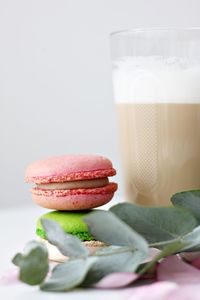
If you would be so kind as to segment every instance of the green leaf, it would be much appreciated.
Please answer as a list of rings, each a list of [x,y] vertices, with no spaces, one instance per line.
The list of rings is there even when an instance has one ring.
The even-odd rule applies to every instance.
[[[174,206],[183,207],[189,211],[195,216],[198,221],[199,224],[200,222],[200,190],[192,190],[194,191],[189,191],[177,193],[176,194],[172,196],[171,201],[172,202]]]
[[[30,285],[37,285],[42,283],[46,276],[49,268],[48,263],[48,253],[46,248],[44,244],[36,241],[31,241],[26,246],[23,254],[20,253],[16,254],[12,261],[15,265],[19,267],[20,269],[19,279],[24,282]]]
[[[60,264],[55,267],[49,280],[45,282],[40,286],[41,290],[50,291],[66,291],[72,289],[81,284],[88,272],[92,265],[95,263],[96,259],[95,257],[88,257],[86,258],[79,258],[70,260],[65,263]]]
[[[73,236],[70,234],[65,233],[58,223],[54,221],[46,219],[41,219],[41,221],[42,225],[45,230],[47,238],[49,242],[57,247],[63,255],[71,257],[85,257],[89,255],[89,251],[88,250],[77,237]]]
[[[106,246],[108,247],[104,247],[97,250],[93,255],[96,256],[106,256],[114,254],[124,253],[125,252],[132,251],[133,249],[134,248],[123,246],[124,247],[118,246]]]
[[[181,251],[182,252],[189,252],[200,251],[200,226],[198,226],[191,232],[186,235],[182,238],[183,243],[187,244],[186,245]]]
[[[142,254],[144,258],[148,255],[148,245],[145,239],[127,225],[111,212],[103,211],[96,211],[88,215],[84,220],[87,224],[91,233],[96,239],[104,242],[109,245],[126,246],[130,246],[132,249],[139,250]]]
[[[90,286],[98,281],[107,275],[114,272],[134,272],[138,267],[144,260],[144,256],[142,252],[126,247],[111,246],[100,250],[95,253],[95,257],[98,258],[94,264],[89,271],[82,285],[83,286]]]
[[[143,236],[153,247],[163,247],[162,242],[173,240],[178,238],[186,234],[195,228],[197,222],[193,215],[189,212],[184,209],[175,207],[145,207],[127,203],[123,203],[112,207],[110,210],[118,217],[125,222],[132,228],[137,232]]]

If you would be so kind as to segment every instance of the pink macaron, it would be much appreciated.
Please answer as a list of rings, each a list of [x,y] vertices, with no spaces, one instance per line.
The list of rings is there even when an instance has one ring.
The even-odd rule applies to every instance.
[[[36,186],[31,190],[34,202],[43,207],[58,210],[82,210],[94,208],[105,204],[111,200],[117,188],[117,184],[109,182],[108,177],[116,174],[116,170],[114,169],[110,160],[102,156],[90,155],[63,155],[65,156],[53,157],[38,161],[33,163],[27,167],[25,178],[27,182],[36,184]]]

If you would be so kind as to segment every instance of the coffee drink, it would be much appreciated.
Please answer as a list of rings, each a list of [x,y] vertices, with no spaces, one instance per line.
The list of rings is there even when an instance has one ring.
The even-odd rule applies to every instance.
[[[121,145],[121,154],[124,173],[125,189],[128,201],[136,202],[147,205],[153,205],[168,204],[171,196],[175,193],[180,191],[200,188],[200,104],[166,104],[117,104]]]
[[[115,64],[114,72],[114,87],[117,110],[123,176],[125,185],[125,196],[127,201],[147,205],[169,205],[171,196],[175,193],[187,190],[200,189],[200,81],[200,66],[193,62],[174,58],[166,59],[158,57],[148,57],[146,58],[128,58]]]

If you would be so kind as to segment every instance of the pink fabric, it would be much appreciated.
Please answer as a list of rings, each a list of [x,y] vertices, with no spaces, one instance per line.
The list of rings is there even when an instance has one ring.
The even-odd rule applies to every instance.
[[[198,269],[200,269],[200,257],[199,257],[195,259],[191,262],[191,265]]]
[[[94,286],[94,287],[99,288],[117,288],[124,287],[128,285],[138,279],[139,275],[135,273],[129,272],[115,272],[117,273],[112,273],[108,275],[103,278],[97,283]]]
[[[200,253],[199,251],[197,252],[184,252],[180,254],[180,257],[184,259],[184,260],[188,262],[192,262],[197,259],[200,259]]]
[[[53,157],[38,161],[35,162],[28,166],[26,170],[25,178],[27,182],[43,183],[46,182],[58,182],[70,180],[77,180],[95,178],[99,178],[103,177],[112,176],[116,174],[116,170],[113,169],[111,161],[105,157],[92,155],[65,155],[63,156]]]
[[[168,282],[157,282],[159,283],[154,283],[149,285],[145,285],[140,287],[131,288],[123,293],[123,291],[122,290],[121,297],[122,295],[121,300],[165,300],[170,299],[169,295],[176,290],[177,286],[175,284]],[[178,298],[177,298],[177,300],[183,300]]]
[[[200,271],[191,265],[190,265],[182,260],[177,255],[173,255],[173,256],[166,257],[158,266],[157,271],[157,277],[158,281],[168,281],[176,283],[181,285],[186,284],[200,284]]]
[[[13,267],[13,268],[6,271],[2,274],[0,276],[0,284],[7,285],[11,285],[17,283],[19,283],[18,276],[19,278],[19,269],[17,267]]]
[[[166,281],[164,282],[159,282],[148,285],[146,285],[139,287],[134,287],[118,291],[118,295],[119,295],[121,300],[199,300],[200,298],[199,296],[200,292],[200,285],[194,284],[187,284],[183,286],[180,286],[176,284],[171,282]]]

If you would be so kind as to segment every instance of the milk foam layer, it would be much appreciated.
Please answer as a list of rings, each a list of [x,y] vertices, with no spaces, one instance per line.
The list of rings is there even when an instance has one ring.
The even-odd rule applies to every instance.
[[[200,58],[193,60],[189,59],[172,57],[168,58],[158,57],[126,57],[120,60],[114,62],[113,75],[114,93],[116,103],[200,103]]]

